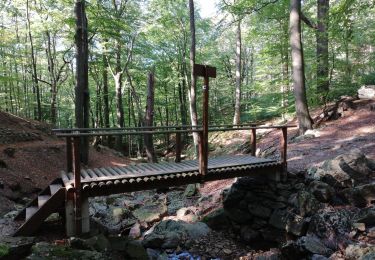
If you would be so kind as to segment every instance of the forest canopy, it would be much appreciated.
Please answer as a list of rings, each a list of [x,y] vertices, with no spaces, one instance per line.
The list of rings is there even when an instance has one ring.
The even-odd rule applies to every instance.
[[[88,71],[90,127],[139,126],[143,124],[146,103],[148,74],[151,70],[155,76],[154,125],[173,125],[190,124],[189,109],[189,88],[192,83],[190,57],[192,33],[189,1],[179,0],[87,0],[85,4],[88,27]],[[292,78],[292,70],[290,36],[290,10],[292,0],[240,0],[236,1],[222,0],[218,2],[216,15],[208,18],[201,17],[199,2],[195,3],[195,34],[196,62],[217,67],[218,78],[212,81],[210,91],[210,124],[257,121],[276,116],[286,116],[295,112]],[[76,81],[74,0],[5,0],[0,3],[1,20],[0,25],[0,110],[50,123],[60,127],[74,127],[75,87]],[[363,84],[375,84],[374,56],[375,29],[374,2],[370,0],[355,1],[351,0],[324,1],[306,0],[301,3],[301,19],[305,86],[308,105],[313,106],[335,99],[342,95],[351,95]],[[201,102],[201,82],[197,82],[197,104]],[[197,106],[199,116],[201,106]]]

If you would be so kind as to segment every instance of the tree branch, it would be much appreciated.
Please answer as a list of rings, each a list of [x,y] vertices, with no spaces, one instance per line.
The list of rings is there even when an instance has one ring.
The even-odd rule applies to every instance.
[[[309,27],[316,30],[318,29],[317,25],[312,21],[306,17],[304,13],[301,12],[301,20]]]

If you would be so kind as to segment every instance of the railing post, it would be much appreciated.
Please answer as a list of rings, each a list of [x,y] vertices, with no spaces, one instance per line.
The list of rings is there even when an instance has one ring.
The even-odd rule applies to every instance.
[[[73,169],[72,158],[73,160],[72,155],[72,138],[70,137],[66,137],[66,150],[67,166],[67,172],[72,172]]]
[[[256,128],[252,128],[251,131],[251,154],[252,156],[256,156]]]
[[[208,113],[209,91],[209,77],[216,78],[216,68],[204,65],[194,64],[194,76],[199,76],[204,77],[203,95],[202,110],[202,130],[199,134],[199,170],[201,177],[202,183],[204,180],[204,178],[208,171],[208,118],[209,114]]]
[[[74,140],[73,153],[73,163],[74,185],[74,189],[75,197],[74,195],[75,217],[75,225],[76,235],[81,235],[82,231],[82,214],[81,207],[82,209],[81,196],[81,179],[80,158],[80,138],[78,137],[74,137],[73,140]]]
[[[181,145],[182,147],[181,140],[181,134],[180,132],[176,132],[176,145],[175,154],[176,152],[175,162],[181,162],[181,149],[182,151]],[[176,130],[178,130],[181,128],[176,128]]]
[[[283,127],[281,128],[282,132],[281,142],[280,144],[281,160],[283,167],[283,173],[286,174],[287,172],[287,127]]]

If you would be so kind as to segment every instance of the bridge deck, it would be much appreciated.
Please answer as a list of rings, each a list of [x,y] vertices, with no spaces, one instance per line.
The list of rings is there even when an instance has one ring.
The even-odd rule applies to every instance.
[[[208,159],[208,171],[206,175],[202,177],[199,173],[198,160],[189,160],[178,163],[170,162],[164,162],[155,164],[145,163],[120,167],[109,167],[81,170],[81,181],[83,193],[88,196],[98,196],[124,192],[165,187],[176,186],[186,184],[245,176],[252,175],[276,172],[282,168],[282,163],[275,160],[254,157],[247,155],[233,155],[229,156],[222,156]],[[66,188],[69,189],[73,188],[74,178],[73,173],[62,172],[62,179]]]

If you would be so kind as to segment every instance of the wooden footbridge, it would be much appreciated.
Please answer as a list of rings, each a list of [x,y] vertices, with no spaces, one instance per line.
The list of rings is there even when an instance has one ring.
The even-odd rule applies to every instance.
[[[195,65],[196,76],[204,76],[202,125],[194,127],[190,126],[175,126],[128,128],[74,129],[58,129],[54,130],[57,136],[66,138],[67,150],[67,170],[61,172],[61,177],[55,180],[32,201],[14,219],[23,223],[14,235],[30,235],[34,233],[48,216],[55,212],[61,213],[64,217],[66,228],[67,236],[78,235],[89,231],[89,212],[88,197],[103,196],[120,193],[167,187],[246,176],[265,176],[275,179],[279,179],[281,174],[286,172],[287,162],[287,127],[295,127],[290,125],[274,126],[260,126],[248,124],[233,126],[224,125],[208,127],[208,105],[209,77],[216,77],[216,69],[208,66]],[[171,134],[176,134],[176,162],[144,163],[120,167],[108,167],[89,169],[81,169],[79,148],[81,139],[97,136],[136,135]],[[208,158],[208,133],[219,131],[232,131],[235,130],[251,130],[251,155],[229,155],[212,158]],[[256,143],[256,130],[265,128],[275,128],[281,130],[282,136],[280,145],[281,151],[281,160],[274,160],[255,157]],[[182,133],[199,133],[199,156],[197,160],[180,161],[181,153],[180,137]]]

